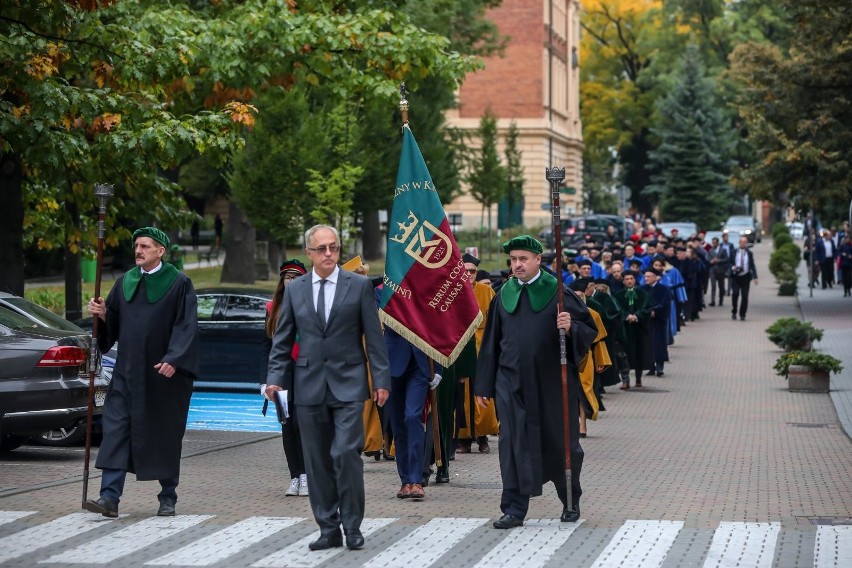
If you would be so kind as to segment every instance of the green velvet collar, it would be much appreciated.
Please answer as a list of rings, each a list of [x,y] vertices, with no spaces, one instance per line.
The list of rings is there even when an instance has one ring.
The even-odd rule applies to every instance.
[[[514,313],[519,303],[519,299],[523,288],[527,288],[527,292],[529,297],[531,307],[534,312],[539,312],[546,307],[557,291],[557,281],[555,277],[546,271],[541,270],[540,275],[531,285],[522,285],[517,278],[511,278],[501,287],[500,292],[501,299],[503,306],[508,313]]]
[[[152,304],[156,303],[166,294],[173,284],[178,276],[179,272],[173,265],[162,262],[162,268],[153,274],[145,275],[146,284],[145,288],[148,302]],[[122,290],[126,301],[131,302],[143,277],[140,267],[136,266],[125,273],[122,286]]]

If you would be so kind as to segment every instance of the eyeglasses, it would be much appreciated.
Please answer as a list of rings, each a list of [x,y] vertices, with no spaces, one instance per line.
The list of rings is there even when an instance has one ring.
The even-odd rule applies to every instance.
[[[336,244],[329,245],[322,245],[318,247],[313,248],[309,247],[306,247],[308,251],[314,252],[323,255],[327,252],[334,254],[340,252],[340,245]]]

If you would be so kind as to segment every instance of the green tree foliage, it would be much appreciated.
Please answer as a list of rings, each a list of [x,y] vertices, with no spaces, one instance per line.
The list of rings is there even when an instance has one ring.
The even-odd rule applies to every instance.
[[[821,216],[834,217],[836,210],[847,210],[852,193],[849,182],[852,172],[852,78],[852,5],[841,0],[781,1],[793,33],[789,50],[773,45],[746,43],[739,46],[732,53],[731,77],[741,86],[737,100],[740,117],[746,129],[748,142],[756,149],[754,161],[743,166],[736,173],[736,183],[756,197],[781,204],[792,204],[801,212],[813,207]]]
[[[714,81],[706,76],[698,47],[692,44],[685,52],[677,76],[677,81],[667,96],[659,101],[658,125],[652,132],[661,140],[658,148],[652,152],[653,184],[646,189],[657,194],[660,198],[662,218],[668,221],[691,220],[701,227],[716,227],[726,217],[733,194],[727,180],[732,165],[733,137],[731,129],[716,100]]]
[[[0,223],[0,262],[15,269],[3,271],[2,288],[23,291],[22,246],[26,237],[44,248],[63,247],[74,253],[94,243],[92,181],[107,181],[117,185],[110,218],[144,219],[170,229],[186,221],[178,186],[161,174],[203,153],[217,164],[242,145],[241,132],[255,120],[252,108],[245,103],[271,86],[310,85],[343,99],[363,94],[388,100],[394,96],[398,80],[407,77],[413,86],[426,77],[438,76],[453,84],[477,65],[473,59],[449,50],[447,38],[422,30],[390,2],[336,3],[319,0],[257,0],[210,2],[67,2],[10,0],[2,3],[0,53],[4,62],[0,75],[0,143],[5,171],[0,198],[9,205]],[[128,229],[114,225],[108,232],[112,241],[129,236]],[[65,222],[50,223],[43,218],[61,213]]]
[[[305,183],[309,176],[309,170],[321,171],[325,164],[332,166],[330,153],[331,141],[326,126],[324,106],[318,105],[312,106],[307,90],[301,86],[287,90],[282,88],[270,90],[257,99],[259,114],[256,126],[248,137],[244,151],[234,157],[228,181],[231,188],[231,197],[251,220],[254,226],[272,240],[290,244],[300,243],[302,232],[315,202]]]
[[[507,193],[507,180],[506,167],[501,163],[497,148],[497,119],[489,107],[480,121],[480,125],[476,132],[479,148],[472,151],[468,157],[467,170],[465,177],[471,197],[481,204],[483,221],[487,210],[487,228],[489,236],[492,230],[492,206],[498,203]],[[493,253],[489,244],[489,259]],[[480,249],[484,248],[480,237]]]
[[[518,147],[518,139],[519,133],[516,122],[512,120],[506,133],[504,153],[506,176],[506,193],[500,207],[506,207],[506,225],[499,228],[507,228],[513,224],[520,224],[514,221],[521,218],[524,205],[524,169],[522,163],[522,153]]]

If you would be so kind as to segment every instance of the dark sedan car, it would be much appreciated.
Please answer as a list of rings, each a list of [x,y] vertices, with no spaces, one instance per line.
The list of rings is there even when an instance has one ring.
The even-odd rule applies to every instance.
[[[88,383],[90,359],[90,337],[81,330],[63,330],[43,325],[13,310],[4,307],[0,309],[0,451],[10,451],[23,443],[30,437],[53,429],[72,428],[86,417],[88,406]],[[106,394],[107,381],[102,378],[99,373],[96,378],[95,413],[100,415]]]
[[[266,304],[271,300],[272,294],[268,291],[252,289],[211,289],[197,289],[197,307],[200,341],[200,370],[194,385],[196,390],[227,390],[256,391],[259,384],[265,382],[266,367],[262,359],[262,348],[265,335]],[[91,329],[91,317],[76,322],[86,329]],[[109,354],[117,354],[119,346],[115,345]]]
[[[201,359],[199,376],[195,383],[196,389],[217,389],[256,390],[259,384],[265,382],[265,365],[262,359],[262,347],[265,334],[266,304],[272,299],[272,294],[266,291],[247,289],[202,289],[197,291]]]

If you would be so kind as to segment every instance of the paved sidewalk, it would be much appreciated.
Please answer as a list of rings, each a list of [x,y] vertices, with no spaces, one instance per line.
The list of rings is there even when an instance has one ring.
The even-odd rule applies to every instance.
[[[590,566],[639,519],[683,524],[676,541],[668,550],[662,568],[701,564],[708,556],[714,534],[723,522],[777,523],[782,532],[770,546],[775,566],[814,566],[817,530],[829,525],[852,525],[852,443],[840,424],[849,415],[850,317],[852,299],[842,298],[842,290],[814,291],[814,297],[780,297],[767,266],[771,242],[753,247],[761,279],[752,289],[747,321],[731,321],[729,296],[724,307],[708,308],[678,335],[664,377],[644,378],[645,389],[609,390],[600,420],[589,424],[583,475],[582,523],[547,566]],[[289,478],[279,438],[220,432],[187,432],[178,506],[179,515],[216,515],[187,540],[256,516],[312,518],[307,498],[283,497]],[[368,548],[361,556],[346,554],[326,566],[358,566],[409,532],[440,518],[480,519],[480,526],[450,551],[455,564],[471,566],[507,535],[481,520],[499,516],[500,481],[496,438],[490,454],[461,454],[450,466],[451,484],[426,487],[427,498],[420,503],[395,499],[398,483],[394,463],[364,459],[368,519],[393,518],[392,524],[368,538]],[[802,315],[827,331],[820,348],[844,359],[847,368],[838,380],[832,376],[832,394],[790,393],[771,367],[781,352],[766,339],[765,328],[779,317]],[[26,475],[31,449],[0,459],[1,511],[38,511],[24,522],[36,525],[79,510],[80,481],[68,475],[70,467],[53,469],[50,480]],[[156,508],[156,484],[129,481],[121,505],[121,527],[150,518]],[[311,532],[311,521],[306,521],[295,535],[266,539],[246,555],[239,565],[246,565]],[[552,486],[545,486],[544,497],[531,500],[529,519],[556,519],[561,509]],[[125,566],[140,564],[166,550],[156,550]],[[618,554],[614,554],[605,566],[619,565]],[[645,540],[652,543],[659,535],[652,533]],[[56,552],[48,549],[34,561]]]
[[[799,294],[796,298],[802,315],[802,319],[812,321],[814,326],[824,330],[823,340],[814,345],[818,350],[825,352],[841,360],[844,368],[842,372],[831,376],[830,383],[830,394],[836,410],[838,418],[845,432],[852,438],[852,297],[843,297],[842,284],[835,284],[833,288],[823,290],[820,285],[810,290],[807,285],[808,279],[806,263],[802,262],[799,268]]]

